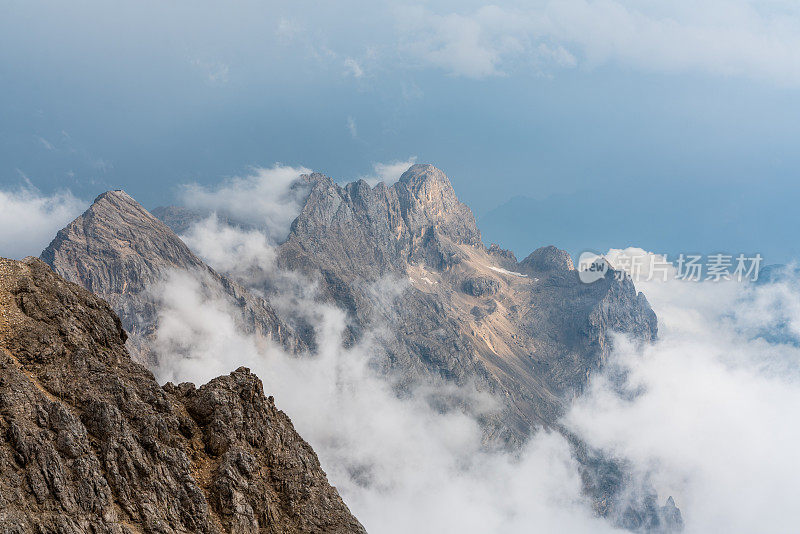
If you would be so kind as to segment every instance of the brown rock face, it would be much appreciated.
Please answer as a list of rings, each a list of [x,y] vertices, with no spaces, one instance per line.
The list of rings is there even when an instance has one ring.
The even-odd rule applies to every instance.
[[[99,196],[88,210],[59,232],[41,256],[57,274],[88,289],[108,302],[121,318],[123,326],[131,336],[129,346],[136,360],[145,363],[153,356],[148,351],[148,338],[154,334],[158,322],[157,296],[153,292],[157,284],[171,271],[193,271],[212,290],[221,292],[234,303],[240,314],[238,321],[243,330],[271,338],[291,350],[296,350],[300,344],[288,327],[279,319],[268,302],[249,293],[239,285],[209,268],[163,223],[152,215],[123,191],[109,191]]]
[[[158,386],[150,372],[131,360],[125,348],[126,333],[108,304],[87,291],[56,276],[44,262],[31,258],[22,262],[0,259],[0,533],[54,532],[65,533],[224,533],[360,533],[365,532],[327,481],[313,450],[295,431],[289,418],[264,396],[261,382],[244,367],[198,388],[191,384]]]

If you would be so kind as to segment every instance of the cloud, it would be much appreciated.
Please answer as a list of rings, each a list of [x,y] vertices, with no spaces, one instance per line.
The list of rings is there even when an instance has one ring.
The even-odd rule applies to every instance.
[[[590,506],[581,494],[581,480],[567,442],[559,435],[541,431],[519,454],[485,451],[481,443],[482,433],[475,419],[462,412],[442,413],[430,407],[429,396],[447,389],[489,410],[496,405],[472,388],[430,383],[413,384],[401,400],[395,393],[392,376],[378,375],[371,362],[381,350],[379,330],[367,333],[359,344],[345,349],[342,342],[347,322],[345,312],[315,300],[310,282],[282,288],[292,293],[295,308],[308,317],[319,339],[319,352],[298,357],[287,355],[274,345],[241,333],[233,322],[233,305],[194,273],[174,273],[153,292],[160,297],[160,318],[155,344],[160,365],[155,371],[160,381],[189,380],[200,383],[245,364],[263,379],[266,391],[275,396],[277,405],[289,414],[301,435],[314,447],[332,484],[336,486],[349,506],[370,532],[404,534],[408,532],[529,533],[533,524],[540,531],[601,532],[612,531],[604,521],[593,517]],[[374,290],[384,300],[391,300],[406,288],[387,281]],[[211,264],[219,270],[224,264]]]
[[[69,191],[60,192],[47,196],[30,187],[24,187],[14,191],[0,191],[0,256],[15,259],[19,259],[29,255],[38,256],[54,237],[58,231],[86,209],[87,204],[73,196]]]
[[[113,169],[113,163],[110,162],[101,158],[95,159],[91,162],[91,166],[95,169],[103,173],[106,173]]]
[[[592,444],[631,461],[642,475],[648,477],[662,493],[674,495],[685,517],[687,534],[707,532],[793,532],[800,518],[794,499],[800,489],[800,471],[795,446],[800,437],[800,347],[790,339],[768,334],[784,330],[787,322],[794,333],[800,321],[800,285],[796,279],[777,284],[755,285],[738,282],[689,282],[672,279],[638,283],[659,315],[660,337],[654,345],[638,348],[619,340],[607,374],[596,376],[569,416],[568,424]],[[629,248],[628,253],[649,254]],[[627,377],[621,386],[619,376]]]
[[[280,42],[284,44],[289,44],[300,34],[305,30],[295,21],[285,17],[280,17],[276,30],[276,34]]]
[[[256,372],[320,457],[323,467],[350,507],[371,532],[457,531],[466,533],[552,531],[611,532],[609,524],[595,517],[581,490],[580,472],[562,436],[540,430],[516,455],[483,449],[477,420],[462,411],[442,413],[430,407],[430,394],[444,389],[473,403],[481,413],[494,409],[495,403],[473,389],[431,382],[416,382],[402,399],[395,396],[393,376],[378,375],[373,364],[382,351],[380,326],[366,333],[356,346],[343,347],[346,313],[316,300],[314,283],[292,273],[293,283],[277,284],[276,303],[304,316],[316,331],[320,351],[299,357],[288,355],[269,341],[242,334],[235,324],[232,302],[191,273],[175,273],[154,291],[161,300],[156,345],[160,366],[155,371],[160,380],[204,381],[244,364]],[[612,456],[631,462],[633,487],[644,479],[655,486],[660,496],[673,495],[683,512],[687,532],[793,532],[799,519],[794,501],[800,476],[794,447],[800,438],[800,345],[763,334],[777,327],[800,330],[800,281],[758,286],[735,282],[642,281],[638,282],[660,317],[660,338],[655,344],[639,348],[618,337],[606,372],[595,376],[564,421],[578,436]],[[195,227],[191,241],[215,268],[253,287],[263,283],[249,268],[278,277],[291,275],[275,272],[271,240],[252,231],[228,228],[213,218]],[[376,305],[389,308],[406,287],[385,279],[375,286]],[[624,254],[652,255],[641,249],[608,252],[612,263]]]
[[[486,6],[470,11],[439,14],[433,9],[416,7],[398,9],[400,48],[407,56],[455,75],[478,78],[501,75],[517,70],[565,68],[580,65],[590,68],[606,64],[619,64],[649,71],[672,72],[699,72],[725,76],[738,76],[790,85],[800,84],[800,58],[795,52],[800,46],[800,10],[791,6],[769,5],[749,0],[691,2],[682,0],[666,4],[634,2],[630,0],[561,0],[536,2],[533,7]]]
[[[262,283],[264,276],[256,276],[259,271],[272,269],[275,257],[275,252],[266,235],[256,230],[245,230],[220,223],[216,214],[212,214],[210,217],[193,225],[186,234],[179,237],[199,256],[207,263],[239,280],[248,280],[252,285]]]
[[[55,146],[46,139],[40,136],[37,136],[37,139],[39,142],[46,150],[51,151],[55,150]]]
[[[417,100],[423,98],[424,94],[422,90],[419,86],[412,82],[403,82],[401,86],[401,96],[404,101],[410,101]]]
[[[215,211],[241,223],[257,227],[265,231],[267,236],[272,242],[282,240],[287,236],[292,222],[299,212],[305,199],[306,189],[298,180],[300,175],[310,173],[309,168],[282,166],[277,164],[271,168],[254,167],[247,176],[230,178],[217,187],[207,187],[196,184],[184,185],[180,195],[184,205],[191,208]]]
[[[507,23],[515,23],[514,16],[498,7],[494,6],[480,9],[471,14],[465,15],[454,13],[443,15],[437,15],[424,8],[412,8],[405,12],[403,27],[408,28],[408,35],[403,44],[403,49],[427,63],[455,74],[473,78],[481,78],[500,74],[499,65],[504,56],[521,52],[524,46],[519,40],[519,36],[524,36],[524,28],[520,28],[514,33]]]
[[[199,59],[193,59],[191,62],[192,65],[200,69],[205,75],[208,82],[212,84],[226,84],[229,80],[229,67],[226,63],[215,61],[207,61]]]
[[[344,65],[348,73],[357,79],[363,77],[364,73],[363,69],[359,62],[352,58],[349,57],[344,60]]]
[[[353,139],[357,139],[358,137],[357,127],[355,119],[351,116],[348,115],[346,125],[348,130],[350,134]]]
[[[417,161],[417,156],[412,156],[404,161],[398,160],[387,163],[378,162],[373,164],[373,175],[359,177],[368,183],[373,187],[381,182],[390,185],[397,181],[404,172]]]

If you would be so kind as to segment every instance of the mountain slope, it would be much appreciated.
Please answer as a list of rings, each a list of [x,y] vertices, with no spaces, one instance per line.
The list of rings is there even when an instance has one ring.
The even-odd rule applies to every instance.
[[[158,386],[151,373],[128,357],[121,322],[106,303],[82,288],[58,278],[42,261],[30,258],[22,262],[0,259],[0,532],[124,533],[253,532],[273,533],[314,532],[358,533],[365,532],[327,481],[313,450],[297,435],[289,418],[275,407],[272,398],[264,398],[260,380],[243,368],[198,388],[191,384]]]
[[[539,248],[521,261],[495,244],[485,248],[471,210],[459,201],[445,173],[431,165],[412,165],[394,185],[369,186],[364,180],[340,186],[321,173],[300,177],[310,186],[308,196],[285,241],[278,247],[277,266],[288,271],[299,271],[318,282],[322,297],[349,312],[351,343],[380,331],[379,343],[373,345],[384,371],[409,383],[433,378],[461,385],[473,384],[501,402],[500,412],[476,414],[484,426],[488,443],[513,448],[521,446],[537,429],[551,427],[569,437],[582,468],[586,493],[592,498],[596,512],[629,530],[680,531],[679,512],[654,506],[656,494],[649,486],[636,489],[642,501],[635,503],[622,496],[626,486],[624,465],[593,453],[560,426],[559,419],[611,353],[614,333],[624,333],[637,342],[650,342],[657,336],[657,318],[643,294],[637,292],[631,280],[614,272],[591,284],[582,283],[568,253],[551,246]],[[443,399],[449,405],[462,403],[461,398]]]
[[[421,380],[473,386],[499,400],[500,408],[487,413],[459,392],[450,396],[451,388],[439,388],[437,406],[462,408],[480,418],[487,443],[516,449],[541,427],[561,430],[558,420],[610,354],[614,332],[622,332],[643,343],[655,339],[658,322],[646,299],[627,278],[610,276],[592,284],[582,284],[567,254],[553,247],[542,247],[521,261],[497,246],[485,247],[470,209],[460,202],[445,174],[431,165],[414,165],[394,184],[371,187],[362,181],[340,186],[321,173],[300,177],[308,194],[286,240],[277,247],[277,267],[315,282],[319,298],[348,312],[346,345],[367,341],[376,365],[404,389]],[[585,451],[578,456],[584,468],[587,490],[600,514],[615,517],[627,514],[619,497],[624,485],[621,466]],[[160,248],[136,245],[136,218],[114,224],[125,228],[138,255],[157,263]],[[156,211],[184,229],[202,214],[173,208]],[[93,269],[114,271],[113,262],[94,252],[86,264]],[[111,232],[98,236],[98,248],[111,247],[116,258],[122,255]],[[252,288],[260,293],[282,297],[280,284],[268,279],[266,285]],[[313,328],[299,329],[304,347],[318,348]],[[68,236],[68,258],[85,256],[79,241]],[[124,306],[128,293],[116,291],[118,307]],[[284,323],[301,324],[296,317],[280,317]],[[78,274],[68,260],[60,268]],[[109,202],[108,209],[126,209],[131,200],[118,207]],[[151,216],[145,212],[137,216],[149,221]],[[244,278],[236,280],[244,285],[254,281]],[[103,220],[115,221],[111,212]]]
[[[278,255],[278,266],[318,278],[325,297],[350,312],[352,337],[357,340],[368,330],[387,323],[394,334],[383,340],[386,365],[405,376],[435,376],[462,384],[472,380],[507,403],[504,415],[490,424],[504,441],[521,443],[534,427],[554,425],[570,398],[583,389],[591,373],[599,368],[610,351],[612,332],[621,332],[645,342],[656,338],[657,320],[646,300],[629,279],[610,276],[592,284],[581,283],[568,255],[552,246],[539,249],[519,263],[511,253],[496,246],[485,248],[470,209],[459,202],[446,175],[431,165],[413,165],[392,187],[381,183],[372,189],[364,180],[341,187],[324,175],[314,174],[302,178],[310,184],[310,193]],[[384,280],[399,290],[389,306],[370,289]]]
[[[271,339],[294,351],[301,345],[291,331],[277,316],[269,303],[249,293],[239,285],[209,268],[163,223],[154,217],[123,191],[110,191],[98,196],[88,210],[60,231],[40,257],[59,275],[88,289],[107,301],[120,316],[124,329],[131,334],[133,355],[143,363],[154,356],[148,349],[147,339],[154,334],[158,320],[156,286],[172,271],[187,271],[196,274],[209,289],[220,291],[234,303],[240,314],[239,322],[243,329]]]

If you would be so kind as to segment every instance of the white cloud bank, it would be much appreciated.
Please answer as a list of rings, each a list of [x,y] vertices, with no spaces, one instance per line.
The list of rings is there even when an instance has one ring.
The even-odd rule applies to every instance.
[[[20,259],[29,255],[38,256],[55,236],[57,232],[86,209],[87,204],[75,197],[68,191],[56,193],[50,196],[44,195],[32,188],[21,188],[15,191],[0,191],[0,256],[15,259]]]
[[[513,70],[543,70],[580,65],[587,67],[613,64],[650,71],[671,72],[698,72],[726,76],[738,76],[796,86],[800,81],[800,10],[796,4],[747,0],[679,0],[671,2],[641,2],[629,0],[548,0],[485,6],[456,13],[434,7],[406,7],[397,9],[401,49],[407,56],[457,75],[475,78],[506,74]]]
[[[284,354],[278,347],[237,331],[230,304],[186,273],[173,275],[160,287],[161,317],[156,343],[161,367],[155,371],[161,380],[191,380],[199,384],[244,364],[256,372],[320,457],[330,479],[370,533],[434,532],[502,533],[552,532],[594,533],[612,530],[608,523],[593,517],[581,487],[577,466],[561,436],[541,432],[517,455],[487,452],[481,448],[481,432],[473,419],[461,413],[442,414],[430,408],[427,397],[433,385],[422,384],[402,400],[393,392],[390,379],[376,375],[368,363],[380,349],[380,331],[370,332],[358,346],[342,349],[345,313],[313,301],[313,285],[298,279],[282,297],[315,326],[320,353],[298,358]],[[768,341],[755,334],[779,325],[800,325],[800,286],[796,282],[756,287],[740,283],[700,283],[674,281],[641,283],[660,318],[660,338],[656,344],[638,350],[620,338],[607,375],[596,376],[564,422],[591,444],[630,461],[638,478],[650,479],[663,498],[674,495],[686,521],[686,534],[712,532],[794,532],[800,519],[794,499],[800,491],[800,468],[795,451],[800,435],[800,348],[789,342]],[[253,272],[274,269],[268,238],[249,231],[228,229],[213,219],[194,228],[197,250],[216,268],[246,282]],[[467,387],[458,393],[480,404],[486,401]],[[627,380],[620,395],[619,370],[625,370]],[[389,301],[396,292],[376,290]],[[240,258],[243,270],[231,258]]]
[[[230,178],[217,187],[207,187],[197,184],[189,184],[184,186],[181,197],[185,207],[208,210],[222,214],[238,222],[257,227],[265,231],[270,241],[279,241],[288,234],[291,223],[298,214],[304,200],[306,189],[298,184],[298,176],[312,172],[304,167],[283,166],[277,164],[271,168],[254,167],[247,176]]]
[[[800,350],[790,338],[769,341],[759,334],[778,331],[790,324],[793,334],[800,323],[800,285],[797,280],[758,286],[735,282],[685,282],[672,279],[667,282],[652,281],[636,284],[645,292],[659,317],[660,340],[640,351],[620,340],[613,362],[614,376],[597,376],[568,418],[570,425],[591,443],[633,461],[640,471],[648,473],[657,489],[675,496],[686,523],[686,534],[712,532],[744,533],[757,532],[783,533],[796,532],[800,519],[795,497],[800,493],[800,466],[796,451],[800,436]],[[639,392],[632,400],[615,392],[619,368],[627,370],[626,392]],[[628,249],[627,254],[647,254],[640,250]],[[609,254],[612,264],[616,250]]]
[[[349,506],[370,532],[405,534],[409,532],[529,533],[533,524],[542,531],[603,532],[612,530],[605,522],[591,515],[590,505],[582,495],[580,477],[566,441],[559,435],[542,432],[518,455],[482,452],[480,428],[472,418],[459,413],[442,414],[430,408],[425,396],[431,391],[423,385],[403,400],[397,397],[388,379],[378,376],[369,366],[370,355],[379,349],[372,339],[350,349],[341,348],[346,316],[340,310],[308,301],[299,301],[315,319],[320,349],[317,355],[298,357],[286,355],[279,348],[238,332],[234,323],[231,305],[187,273],[175,273],[156,292],[161,296],[161,311],[156,346],[162,366],[155,371],[160,380],[191,380],[198,384],[245,364],[264,381],[265,391],[275,396],[277,405],[290,415],[300,434],[314,447],[332,484],[336,486]]]
[[[398,181],[402,174],[417,161],[417,156],[412,156],[405,160],[396,160],[386,163],[379,162],[373,163],[373,174],[359,177],[366,181],[369,185],[373,187],[381,182],[390,185]]]

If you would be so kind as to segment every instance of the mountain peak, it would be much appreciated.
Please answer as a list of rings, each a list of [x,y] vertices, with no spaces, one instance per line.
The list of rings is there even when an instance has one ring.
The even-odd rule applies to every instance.
[[[115,190],[109,190],[97,196],[93,201],[93,205],[101,202],[105,200],[113,202],[120,202],[134,204],[139,204],[127,193],[121,189]]]
[[[138,231],[146,227],[148,231],[155,229],[162,234],[168,229],[162,222],[153,216],[138,202],[122,189],[106,191],[95,198],[92,204],[77,220],[88,220],[94,226],[100,225],[113,233],[115,226],[129,226],[133,223]]]
[[[60,231],[43,253],[42,258],[70,281],[81,284],[91,290],[96,290],[93,283],[110,281],[84,279],[80,274],[96,273],[95,268],[84,272],[72,272],[74,268],[61,272],[56,267],[60,259],[73,266],[73,260],[97,261],[114,259],[127,272],[133,256],[151,255],[154,263],[167,263],[186,268],[200,267],[202,263],[171,230],[123,190],[112,190],[99,195],[86,211]],[[120,284],[126,285],[128,291],[132,290],[131,284],[144,283],[150,277],[139,275],[130,280],[119,280]],[[155,266],[149,262],[146,268],[151,271]],[[88,250],[90,257],[85,257]]]
[[[105,192],[81,215],[60,231],[40,256],[59,275],[88,289],[108,301],[121,317],[123,325],[136,340],[152,335],[155,330],[158,318],[151,288],[162,281],[167,274],[175,270],[194,272],[220,286],[224,292],[242,305],[242,323],[248,331],[258,332],[293,349],[295,340],[289,335],[289,331],[277,318],[269,304],[259,297],[251,295],[232,281],[220,275],[203,263],[169,227],[151,214],[123,190]],[[136,358],[145,359],[148,355],[136,353]]]
[[[441,170],[430,164],[415,164],[410,167],[393,187],[398,195],[403,216],[414,235],[431,227],[459,243],[478,245],[482,242],[472,211],[467,206],[459,201],[450,181]]]
[[[455,193],[451,183],[443,171],[431,164],[414,164],[400,176],[399,182],[406,185],[414,191],[418,191],[424,188],[436,188],[449,194],[455,197]]]
[[[569,253],[550,244],[549,246],[541,247],[537,249],[520,262],[520,266],[523,266],[535,272],[568,271],[574,270],[573,262]]]

